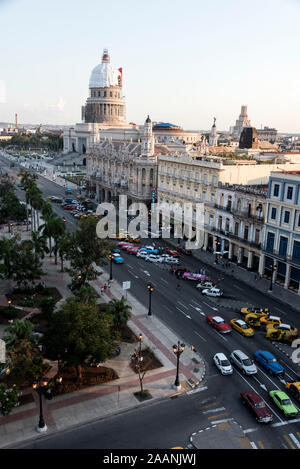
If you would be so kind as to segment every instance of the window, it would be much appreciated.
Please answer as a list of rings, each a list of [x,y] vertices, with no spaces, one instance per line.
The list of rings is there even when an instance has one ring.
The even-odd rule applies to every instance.
[[[276,215],[277,211],[276,208],[273,207],[271,210],[271,219],[274,220],[276,219]]]
[[[274,184],[273,195],[274,197],[278,197],[279,195],[279,186],[280,188],[279,184]]]
[[[292,200],[293,196],[293,187],[289,186],[288,185],[287,192],[287,198],[288,200]]]
[[[300,227],[300,213],[298,216],[298,227]]]
[[[206,201],[206,191],[203,191],[202,194],[202,200],[205,201]]]
[[[215,194],[213,192],[211,195],[211,202],[214,202],[215,198]]]
[[[300,259],[300,242],[298,241],[294,241],[293,251],[292,258],[294,260],[295,260],[299,261]]]
[[[290,219],[290,213],[289,211],[285,211],[284,214],[284,223],[288,224]]]
[[[273,252],[274,244],[274,240],[275,236],[274,233],[270,232],[268,232],[267,240],[266,251],[271,252]]]
[[[279,251],[279,255],[280,255],[285,257],[287,252],[288,238],[281,236],[280,237]]]

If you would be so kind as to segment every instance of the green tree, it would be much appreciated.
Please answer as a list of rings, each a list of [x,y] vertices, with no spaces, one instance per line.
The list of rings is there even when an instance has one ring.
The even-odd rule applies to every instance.
[[[13,268],[12,279],[16,281],[18,287],[22,287],[26,288],[30,285],[33,286],[36,280],[40,279],[44,273],[42,270],[42,263],[39,256],[33,252],[32,245],[32,241],[21,241],[17,246],[16,254],[13,259],[12,268]]]
[[[104,307],[104,311],[112,316],[114,329],[121,331],[126,325],[131,315],[131,306],[127,304],[125,299],[123,298],[120,300],[113,299]]]
[[[87,282],[87,281],[96,279],[99,275],[99,271],[95,267],[95,265],[100,267],[106,264],[111,247],[110,243],[106,240],[99,239],[96,234],[97,219],[91,217],[87,217],[80,220],[79,230],[72,234],[72,237],[70,247],[68,254],[68,258],[70,262],[70,267],[68,271],[73,280],[73,285],[79,288]]]
[[[69,232],[65,232],[63,235],[58,238],[57,243],[58,253],[60,257],[61,263],[61,272],[65,271],[64,270],[64,260],[68,259],[68,254],[71,246],[72,240],[72,238]]]
[[[3,261],[0,265],[0,271],[1,277],[7,279],[12,278],[14,271],[16,260],[17,255],[18,257],[18,248],[20,240],[20,235],[16,235],[10,239],[3,237],[0,241],[0,260]]]
[[[37,348],[30,343],[27,339],[23,339],[18,342],[14,348],[8,350],[8,355],[11,365],[11,369],[10,378],[23,383],[26,382],[31,383],[35,380],[40,379],[44,371],[43,358],[41,354]]]
[[[74,297],[70,297],[59,311],[53,313],[50,326],[43,339],[46,349],[47,357],[58,360],[58,358],[67,366],[74,366],[77,371],[77,379],[79,383],[82,379],[82,370],[83,366],[92,365],[105,361],[112,353],[116,345],[111,333],[112,321],[112,316],[104,313],[99,315],[98,306],[95,299],[91,299],[89,302],[81,303]]]
[[[54,311],[57,300],[55,297],[53,297],[49,296],[51,297],[46,297],[41,299],[39,302],[39,307],[41,311],[46,317],[49,322],[51,319],[51,317]]]
[[[7,327],[4,332],[9,334],[3,338],[9,347],[14,347],[22,340],[26,340],[33,344],[34,344],[35,340],[33,333],[33,325],[30,321],[26,320],[20,320],[16,319],[13,324]]]

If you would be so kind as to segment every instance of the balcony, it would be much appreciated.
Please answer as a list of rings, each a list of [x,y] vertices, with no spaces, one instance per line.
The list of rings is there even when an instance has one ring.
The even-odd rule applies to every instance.
[[[264,224],[264,217],[262,216],[257,215],[249,213],[248,210],[243,210],[245,211],[235,209],[233,208],[229,205],[225,206],[225,207],[218,204],[214,204],[214,207],[220,210],[224,211],[233,215],[239,218],[243,218],[250,219],[256,222]]]

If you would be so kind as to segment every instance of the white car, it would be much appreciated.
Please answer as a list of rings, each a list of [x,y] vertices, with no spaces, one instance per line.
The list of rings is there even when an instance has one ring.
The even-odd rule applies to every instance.
[[[209,289],[204,289],[200,292],[204,295],[215,297],[219,297],[223,295],[223,293],[220,289],[216,288],[207,288]]]
[[[161,262],[160,260],[160,256],[159,256],[152,254],[148,254],[145,258],[146,261],[157,263],[157,262]]]
[[[209,289],[213,288],[213,283],[208,281],[205,282],[196,284],[196,288],[200,290],[205,289]]]
[[[240,350],[235,350],[231,353],[230,357],[230,361],[236,365],[243,373],[244,374],[248,375],[252,375],[257,373],[257,368],[252,359],[248,357],[245,353]]]
[[[233,374],[233,368],[230,362],[227,358],[225,354],[221,353],[214,354],[213,361],[215,365],[220,371],[222,375],[228,375]]]
[[[179,264],[179,260],[177,258],[169,257],[167,258],[163,258],[162,262],[168,264]]]
[[[138,251],[136,257],[139,257],[144,259],[149,256],[149,253],[145,251]]]

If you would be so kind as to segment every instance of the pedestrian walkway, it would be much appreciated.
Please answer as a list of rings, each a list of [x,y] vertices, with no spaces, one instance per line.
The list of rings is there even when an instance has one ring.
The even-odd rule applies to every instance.
[[[140,383],[137,375],[130,366],[130,357],[137,344],[122,344],[120,356],[107,361],[103,365],[114,369],[120,378],[104,384],[96,385],[67,394],[58,396],[50,400],[43,399],[44,418],[48,428],[47,435],[101,419],[112,415],[139,407],[189,391],[201,384],[205,376],[205,364],[201,357],[186,344],[185,349],[180,358],[180,376],[181,389],[175,388],[174,384],[176,375],[177,358],[173,352],[173,344],[177,344],[178,340],[182,342],[183,338],[179,337],[155,316],[148,317],[147,308],[136,300],[131,294],[127,292],[127,302],[132,306],[132,315],[128,324],[137,336],[142,333],[142,344],[152,350],[163,366],[146,372],[143,382],[143,387],[148,390],[152,397],[149,401],[139,402],[133,394],[140,390]],[[23,391],[23,395],[28,397],[28,403],[15,408],[8,417],[0,416],[0,448],[13,448],[37,438],[43,438],[45,434],[38,433],[36,429],[39,418],[39,405],[37,393],[30,388]],[[108,290],[102,292],[104,284],[108,284],[108,274],[103,271],[99,278],[90,283],[101,297],[101,301],[107,303],[113,298],[120,299],[124,296],[124,291],[118,283],[113,280]],[[58,266],[53,265],[53,259],[48,259],[49,281],[47,285],[57,286],[64,299],[72,294],[67,287],[69,280],[68,276],[59,272]]]

